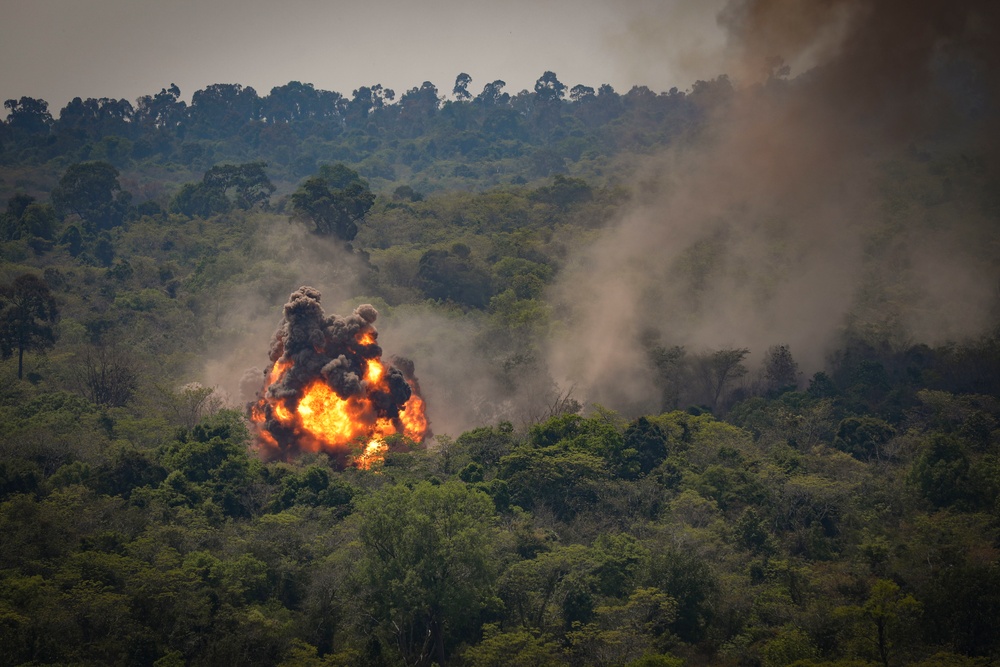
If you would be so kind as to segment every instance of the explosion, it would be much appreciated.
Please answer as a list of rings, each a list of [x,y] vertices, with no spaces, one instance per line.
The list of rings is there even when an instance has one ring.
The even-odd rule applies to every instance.
[[[326,452],[343,464],[366,468],[381,460],[389,447],[386,438],[398,434],[419,443],[428,435],[428,423],[411,361],[397,358],[387,367],[382,361],[374,323],[378,312],[369,304],[360,305],[348,317],[326,316],[320,304],[320,291],[304,285],[291,294],[284,308],[284,319],[272,339],[269,357],[272,365],[255,402],[249,404],[249,416],[255,429],[260,450],[269,458],[283,458],[298,452]]]

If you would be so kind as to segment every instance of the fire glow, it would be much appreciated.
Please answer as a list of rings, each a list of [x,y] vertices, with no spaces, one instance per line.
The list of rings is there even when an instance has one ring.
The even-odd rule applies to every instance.
[[[302,452],[325,452],[342,464],[366,469],[381,461],[389,448],[390,436],[402,436],[418,444],[428,435],[428,423],[411,362],[402,358],[387,366],[383,363],[374,325],[378,312],[370,305],[359,306],[352,315],[343,318],[325,315],[319,303],[321,293],[310,287],[301,287],[291,295],[284,308],[284,320],[272,338],[270,356],[272,366],[265,374],[264,385],[249,408],[249,415],[255,430],[260,450],[267,458],[284,458]]]

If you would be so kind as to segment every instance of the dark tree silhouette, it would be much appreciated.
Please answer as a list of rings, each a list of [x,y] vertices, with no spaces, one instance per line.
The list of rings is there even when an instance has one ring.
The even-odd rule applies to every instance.
[[[33,274],[23,274],[15,279],[12,284],[0,286],[0,351],[4,359],[9,359],[16,351],[18,358],[18,379],[23,378],[23,355],[26,350],[51,348],[55,341],[55,331],[53,327],[58,318],[58,311],[55,299],[45,282]]]
[[[130,193],[123,191],[119,182],[119,172],[112,164],[102,161],[74,163],[66,171],[51,196],[53,206],[59,215],[78,214],[89,230],[106,229],[122,224],[129,210],[131,198]]]
[[[455,84],[453,89],[453,93],[458,101],[469,101],[473,96],[468,92],[468,86],[472,80],[471,76],[464,72],[459,74],[456,78]]]
[[[312,220],[317,234],[334,236],[348,243],[354,239],[358,231],[357,223],[362,220],[374,203],[375,195],[371,191],[367,182],[354,171],[342,164],[322,166],[318,175],[306,180],[290,198],[295,217]]]

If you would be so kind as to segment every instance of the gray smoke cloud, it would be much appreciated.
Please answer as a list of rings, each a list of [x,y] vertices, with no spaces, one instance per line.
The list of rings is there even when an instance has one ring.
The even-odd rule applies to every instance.
[[[682,346],[695,353],[727,347],[747,347],[759,354],[774,344],[787,344],[807,374],[821,368],[828,353],[847,331],[901,345],[914,342],[936,343],[981,334],[995,323],[998,278],[994,159],[997,154],[998,3],[989,2],[819,1],[740,0],[728,3],[718,18],[728,32],[733,91],[697,136],[665,152],[643,171],[632,207],[594,243],[578,251],[550,296],[569,329],[551,346],[551,369],[560,382],[576,385],[587,400],[635,412],[658,409],[646,341]]]
[[[252,274],[235,276],[230,282],[214,287],[214,299],[205,303],[206,317],[215,325],[212,334],[215,344],[207,348],[205,356],[197,361],[198,367],[192,370],[204,384],[218,388],[230,406],[236,408],[253,399],[263,373],[260,367],[267,361],[268,343],[281,320],[282,307],[291,291],[302,285],[312,285],[322,293],[326,303],[340,304],[357,292],[357,276],[364,268],[358,258],[347,252],[338,244],[310,233],[303,226],[287,224],[280,220],[262,227],[252,246],[245,251],[251,256],[247,266],[255,268]]]
[[[386,347],[418,362],[420,370],[420,393],[426,400],[436,433],[454,437],[471,428],[507,421],[520,428],[548,416],[562,395],[547,373],[544,363],[531,364],[504,372],[503,363],[488,356],[490,344],[482,339],[488,328],[481,314],[471,313],[460,315],[440,311],[428,306],[401,306],[391,311],[379,333]]]

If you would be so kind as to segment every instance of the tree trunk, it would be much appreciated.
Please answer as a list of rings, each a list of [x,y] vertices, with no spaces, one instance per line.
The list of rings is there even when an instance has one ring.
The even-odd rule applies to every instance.
[[[24,347],[19,345],[18,350],[18,378],[19,380],[23,379],[23,357]]]
[[[436,620],[432,624],[432,630],[435,636],[434,641],[434,652],[435,652],[438,665],[445,665],[445,650],[442,624]]]

